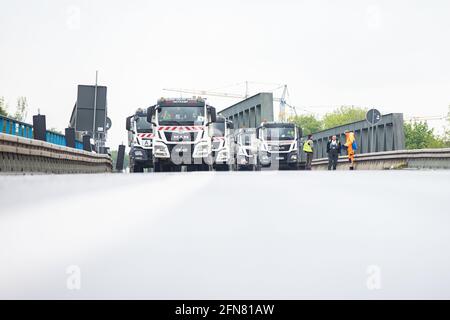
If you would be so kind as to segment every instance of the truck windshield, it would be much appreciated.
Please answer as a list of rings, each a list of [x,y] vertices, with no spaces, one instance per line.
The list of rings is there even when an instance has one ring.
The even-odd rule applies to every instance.
[[[225,135],[225,123],[223,122],[217,122],[210,125],[210,135],[214,137],[224,137]]]
[[[252,140],[252,136],[254,135],[248,134],[244,134],[240,136],[240,141],[241,145],[246,146],[251,146]]]
[[[264,128],[263,131],[263,135],[265,140],[271,141],[271,140],[275,141],[282,140],[295,140],[295,128]]]
[[[184,107],[160,107],[158,110],[158,120],[160,125],[204,125],[206,120],[205,117],[205,109],[203,106],[199,106],[191,107],[186,106]]]
[[[146,117],[138,117],[136,120],[137,132],[142,133],[151,133],[152,131],[152,124],[148,123]]]

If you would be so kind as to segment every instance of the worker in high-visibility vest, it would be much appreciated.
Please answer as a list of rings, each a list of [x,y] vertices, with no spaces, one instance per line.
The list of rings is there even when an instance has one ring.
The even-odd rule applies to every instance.
[[[356,146],[356,144],[354,132],[350,131],[346,131],[345,133],[346,139],[345,146],[347,150],[348,157],[350,164],[350,170],[354,170],[354,161]]]
[[[309,135],[307,141],[304,143],[303,150],[306,154],[306,165],[305,169],[307,170],[311,170],[312,166],[313,154],[314,147],[312,137],[312,135]]]

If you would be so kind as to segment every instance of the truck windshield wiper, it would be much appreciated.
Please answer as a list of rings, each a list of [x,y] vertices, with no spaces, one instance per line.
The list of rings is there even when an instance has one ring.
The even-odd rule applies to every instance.
[[[182,125],[179,121],[171,120],[169,121],[162,121],[161,120],[160,125],[176,125],[180,126]]]

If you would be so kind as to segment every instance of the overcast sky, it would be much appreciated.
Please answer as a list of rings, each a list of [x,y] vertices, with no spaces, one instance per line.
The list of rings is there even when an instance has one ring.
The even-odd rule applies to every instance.
[[[27,96],[32,114],[39,108],[47,117],[48,127],[64,128],[67,124],[75,101],[77,84],[93,84],[96,70],[100,70],[100,84],[108,86],[109,114],[113,121],[113,128],[110,133],[110,143],[114,148],[122,141],[126,142],[125,118],[137,108],[154,104],[159,97],[178,95],[164,92],[163,88],[217,89],[223,91],[243,91],[243,86],[226,88],[229,84],[248,81],[288,84],[292,104],[319,114],[329,111],[334,106],[347,104],[378,108],[384,112],[403,112],[407,116],[430,116],[445,115],[450,101],[450,1],[446,0],[340,0],[271,1],[265,0],[180,1],[44,0],[0,0],[0,95],[6,98],[12,111],[17,96]],[[236,101],[210,97],[209,102],[221,109]],[[251,91],[268,89],[252,85]]]

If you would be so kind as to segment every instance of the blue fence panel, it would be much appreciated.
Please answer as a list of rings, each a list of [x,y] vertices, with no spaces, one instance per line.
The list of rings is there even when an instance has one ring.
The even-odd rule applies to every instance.
[[[29,124],[18,121],[4,116],[0,116],[0,133],[4,133],[17,136],[33,139],[33,126]],[[62,146],[66,146],[66,140],[65,135],[49,131],[46,131],[46,141],[50,143]],[[75,143],[75,148],[83,151],[83,143],[77,140]]]
[[[75,148],[81,150],[83,150],[83,143],[79,141],[76,141],[75,144]]]
[[[33,132],[32,125],[20,122],[10,118],[2,116],[0,116],[0,132],[13,135],[32,139],[33,137]]]
[[[66,146],[66,141],[65,136],[54,132],[47,131],[46,134],[46,140],[47,142],[62,146]]]

